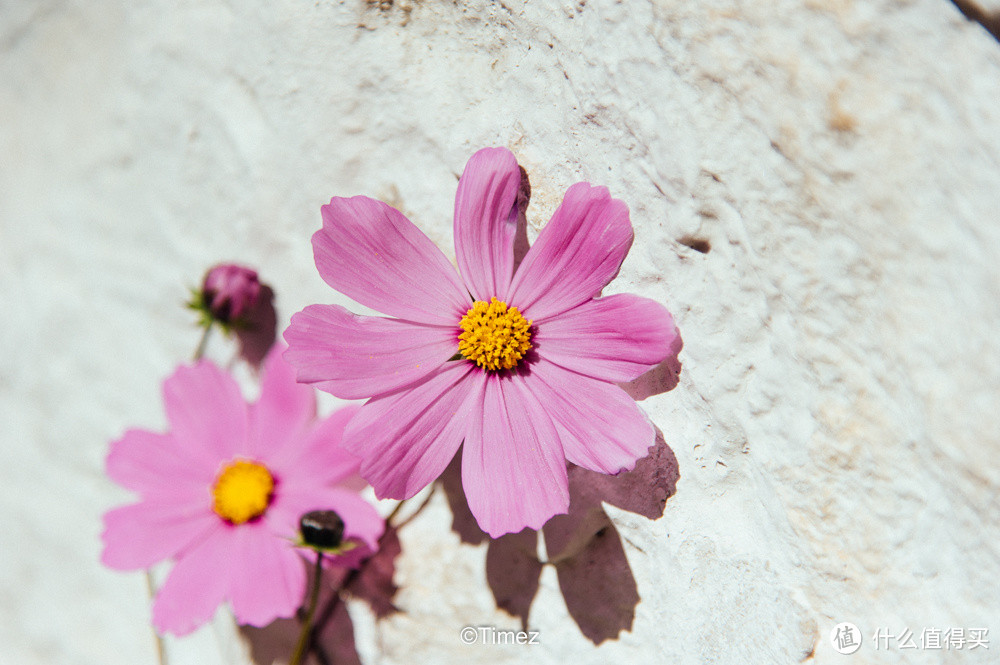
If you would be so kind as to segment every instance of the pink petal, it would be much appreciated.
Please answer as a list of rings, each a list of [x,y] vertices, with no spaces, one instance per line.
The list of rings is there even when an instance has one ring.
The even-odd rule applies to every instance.
[[[364,459],[360,473],[372,486],[379,498],[409,498],[438,477],[456,452],[465,435],[473,405],[482,396],[482,384],[472,379],[483,374],[468,361],[458,361],[447,365],[426,381],[406,390],[370,400],[350,423],[344,436],[343,447]]]
[[[341,488],[348,489],[355,492],[361,492],[370,485],[355,471],[354,474],[336,481],[336,485]],[[358,458],[358,471],[360,468],[360,458]],[[352,458],[356,456],[349,454]]]
[[[240,526],[235,529],[235,550],[230,554],[233,568],[230,578],[231,584],[229,594],[234,616],[239,624],[261,627],[278,618],[291,617],[302,603],[306,592],[306,575],[304,562],[291,543],[271,533],[265,524],[259,522]]]
[[[577,465],[591,470],[609,474],[632,468],[638,458],[645,457],[655,441],[654,427],[632,398],[618,386],[575,373],[542,360],[532,365],[531,388],[537,400],[544,405],[558,432],[566,459]]]
[[[106,470],[111,479],[128,489],[138,492],[145,497],[155,496],[183,498],[201,492],[213,482],[215,469],[205,466],[193,465],[178,454],[179,450],[173,436],[136,429],[129,429],[119,440],[113,441],[106,462]]]
[[[355,474],[360,466],[360,458],[343,449],[341,445],[345,428],[350,419],[360,411],[361,405],[349,405],[336,411],[326,418],[315,423],[308,432],[300,434],[294,445],[290,445],[265,460],[269,469],[277,475],[281,483],[294,487],[311,487],[335,484]]]
[[[328,502],[331,509],[341,515],[345,523],[345,536],[349,538],[357,538],[363,540],[373,550],[377,550],[379,539],[385,531],[385,522],[372,505],[357,494],[347,490],[334,488],[330,493]]]
[[[209,361],[203,360],[192,366],[181,366],[164,382],[163,393],[166,411],[174,439],[183,455],[216,471],[220,462],[247,452],[247,408],[238,386],[232,377]]]
[[[628,294],[621,294],[590,300],[566,312],[540,322],[534,321],[537,332],[532,341],[540,356],[564,367],[596,378],[614,382],[626,382],[632,380],[661,362],[670,353],[670,345],[677,333],[669,312],[661,305],[653,300]]]
[[[398,211],[382,202],[361,196],[348,198],[334,197],[328,205],[322,207],[323,228],[312,236],[316,266],[326,283],[361,304],[388,315],[423,323],[454,325],[471,305],[453,267],[432,241]]]
[[[506,294],[513,272],[513,242],[518,216],[517,197],[521,180],[520,170],[513,154],[505,148],[486,148],[478,151],[470,158],[460,179],[455,202],[454,231],[457,262],[466,285],[475,299],[489,301],[491,297]]]
[[[615,276],[630,247],[633,236],[627,208],[623,202],[611,198],[605,187],[592,187],[587,183],[577,183],[568,190],[562,203],[529,250],[514,277],[506,303],[518,307],[527,318],[537,321],[566,311],[596,296]]]
[[[220,520],[211,510],[211,499],[206,487],[204,500],[200,504],[195,502],[181,503],[161,499],[149,500],[111,510],[104,515],[103,550],[101,559],[103,564],[116,570],[133,570],[147,568],[158,562],[172,557],[200,539],[220,524]]]
[[[568,480],[563,452],[556,430],[547,414],[548,405],[532,392],[530,378],[520,374],[487,375],[481,413],[473,415],[463,450],[462,465],[462,480],[469,506],[481,528],[495,538],[507,533],[515,533],[527,527],[537,530],[553,515],[566,512],[569,504]]]
[[[189,633],[212,618],[217,608],[225,599],[231,585],[231,577],[242,562],[234,562],[232,554],[233,542],[232,529],[220,528],[211,533],[177,561],[157,595],[153,605],[153,624],[159,633],[172,633],[179,636]]]
[[[248,454],[255,458],[262,458],[297,443],[296,439],[315,416],[316,410],[315,392],[311,387],[296,383],[294,370],[282,358],[282,345],[275,345],[266,357],[261,380],[261,395],[257,402],[250,407],[250,432]]]
[[[456,354],[458,347],[459,317],[448,327],[423,325],[395,319],[354,315],[343,307],[328,305],[311,305],[292,317],[290,326],[284,334],[290,348],[283,357],[298,370],[297,379],[304,383],[318,383],[317,387],[345,399],[365,398],[386,393],[410,384],[433,372]]]

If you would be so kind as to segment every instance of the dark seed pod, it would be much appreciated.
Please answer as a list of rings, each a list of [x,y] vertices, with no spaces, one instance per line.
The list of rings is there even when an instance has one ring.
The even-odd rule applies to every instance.
[[[331,510],[316,510],[304,514],[300,519],[300,530],[304,543],[309,546],[320,548],[336,548],[342,543],[344,531],[344,522],[336,512]]]

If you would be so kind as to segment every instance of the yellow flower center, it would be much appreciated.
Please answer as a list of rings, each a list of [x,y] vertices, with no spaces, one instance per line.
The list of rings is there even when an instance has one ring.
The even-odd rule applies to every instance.
[[[489,370],[512,369],[531,348],[531,321],[525,319],[516,307],[510,307],[505,303],[493,297],[490,302],[476,301],[461,320],[460,325],[463,331],[459,336],[459,351],[462,356],[475,362],[479,367]]]
[[[224,467],[217,477],[212,490],[214,512],[230,523],[238,525],[260,516],[265,512],[271,500],[274,487],[274,480],[267,467],[255,462],[237,459]]]

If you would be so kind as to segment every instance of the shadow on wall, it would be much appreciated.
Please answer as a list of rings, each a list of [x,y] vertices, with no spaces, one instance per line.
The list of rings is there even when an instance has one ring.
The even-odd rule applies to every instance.
[[[274,304],[275,293],[266,283],[261,289],[256,305],[249,311],[245,324],[235,328],[234,333],[239,343],[239,355],[252,366],[259,369],[263,361],[276,339],[277,327],[277,315]]]
[[[330,567],[324,571],[325,583],[321,591],[309,655],[304,662],[309,665],[362,665],[356,650],[353,623],[343,600],[343,595],[363,600],[368,603],[376,617],[380,619],[399,611],[391,601],[398,589],[393,581],[395,561],[401,550],[396,527],[388,525],[379,542],[379,551],[365,562],[363,567],[356,569]],[[295,648],[305,617],[301,608],[297,618],[278,620],[264,627],[241,626],[239,630],[249,645],[252,660],[259,665],[271,665],[276,662],[285,662]],[[312,586],[311,573],[307,588]]]
[[[523,629],[528,631],[530,608],[539,587],[539,578],[544,565],[555,566],[561,592],[571,616],[585,636],[595,644],[618,637],[621,632],[631,630],[640,595],[616,527],[602,508],[602,501],[650,519],[661,518],[668,499],[676,492],[679,470],[676,458],[657,427],[655,443],[648,455],[637,462],[633,471],[612,476],[573,466],[568,469],[570,505],[567,515],[557,515],[543,526],[548,561],[539,561],[537,554],[539,532],[530,529],[492,539],[479,528],[468,506],[461,484],[461,449],[439,480],[453,513],[453,529],[465,543],[478,544],[487,541],[486,576],[498,607],[521,619]],[[677,385],[680,366],[677,356],[682,344],[678,336],[670,358],[623,388],[637,400],[671,390]]]
[[[569,470],[570,505],[568,514],[555,516],[542,528],[549,560],[542,562],[537,558],[538,532],[530,529],[492,539],[480,530],[468,507],[461,486],[461,452],[440,479],[453,512],[453,528],[465,543],[476,544],[487,541],[486,576],[498,607],[521,619],[523,629],[528,630],[530,608],[539,587],[539,578],[544,565],[555,566],[561,591],[571,616],[585,636],[596,644],[618,637],[621,631],[631,629],[640,595],[616,528],[603,509],[601,501],[655,520],[662,515],[667,499],[674,494],[679,476],[677,460],[658,429],[656,443],[649,455],[637,463],[633,471],[611,476],[573,466]]]

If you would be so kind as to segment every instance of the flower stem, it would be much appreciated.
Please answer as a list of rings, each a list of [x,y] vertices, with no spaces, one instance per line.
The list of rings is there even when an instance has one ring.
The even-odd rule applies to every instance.
[[[348,590],[352,583],[364,572],[372,561],[371,557],[360,564],[358,568],[351,569],[340,583],[340,587],[328,600],[316,621],[316,629],[321,630],[330,621],[339,604],[343,602],[342,593]],[[385,521],[388,528],[402,528],[423,511],[433,496],[437,486],[435,484],[418,508],[398,525],[393,523],[408,500],[404,499],[398,502]],[[294,661],[288,665],[296,665]]]
[[[209,322],[205,327],[198,345],[193,358],[194,361],[198,361],[203,357],[211,331],[215,323]]]
[[[342,594],[354,581],[358,577],[368,564],[369,559],[363,563],[361,568],[351,569],[341,582],[340,587],[329,600],[316,622],[316,626],[320,629],[328,623],[331,619],[338,606],[342,601]]]
[[[404,500],[400,500],[385,520],[387,524],[391,524],[394,519],[399,513],[407,500],[403,499]]]
[[[154,627],[152,630],[156,646],[157,656],[157,663],[160,665],[167,665],[167,660],[163,640]],[[147,569],[145,572],[148,594],[151,600],[155,597],[155,585],[151,570]]]
[[[312,589],[309,607],[295,650],[288,665],[300,665],[307,650],[312,632],[313,620],[317,607],[322,575],[322,568],[323,552],[317,551],[317,556]]]
[[[419,506],[414,513],[397,525],[394,525],[394,521],[401,511],[404,505],[408,500],[406,499],[400,500],[385,520],[386,524],[392,526],[402,527],[415,517],[427,506],[434,494],[437,485],[432,485],[430,491]]]
[[[427,506],[433,497],[437,486],[436,484],[433,484],[430,491],[415,511],[406,518],[397,524],[393,525],[390,518],[387,522],[389,525],[394,526],[397,530],[402,528],[407,524],[418,516]]]

